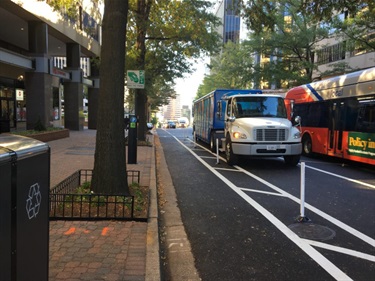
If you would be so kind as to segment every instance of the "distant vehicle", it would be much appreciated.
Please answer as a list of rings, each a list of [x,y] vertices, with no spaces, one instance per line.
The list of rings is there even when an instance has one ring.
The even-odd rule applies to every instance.
[[[154,126],[152,123],[147,123],[147,128],[150,130],[152,130]]]
[[[182,128],[187,128],[189,126],[189,122],[187,118],[185,117],[180,117],[182,118],[178,118],[177,123],[177,127]]]
[[[172,121],[169,121],[167,124],[167,128],[174,128],[175,130],[176,126],[176,123]]]

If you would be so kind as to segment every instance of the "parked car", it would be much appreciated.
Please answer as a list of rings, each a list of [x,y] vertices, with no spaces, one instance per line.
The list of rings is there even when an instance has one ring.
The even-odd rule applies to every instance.
[[[167,124],[167,128],[174,128],[175,130],[176,126],[176,123],[172,121],[169,121]]]

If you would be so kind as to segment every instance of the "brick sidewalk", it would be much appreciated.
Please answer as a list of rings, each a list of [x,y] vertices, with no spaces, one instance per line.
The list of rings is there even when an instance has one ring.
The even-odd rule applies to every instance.
[[[49,280],[53,281],[104,280],[146,280],[147,245],[148,223],[136,222],[106,221],[50,221],[50,249]],[[92,169],[94,162],[95,141],[96,131],[86,129],[82,131],[71,131],[69,138],[52,141],[47,144],[51,147],[51,188],[61,181],[79,169]],[[138,146],[137,153],[137,164],[127,164],[127,170],[140,170],[141,186],[150,186],[150,179],[154,148],[150,146]]]
[[[50,223],[50,251],[49,280],[54,281],[70,280],[68,281],[88,280],[92,281],[101,280],[115,281],[120,280],[145,280],[146,231],[147,229],[147,223],[134,222],[98,221],[94,222],[90,221],[54,221]]]

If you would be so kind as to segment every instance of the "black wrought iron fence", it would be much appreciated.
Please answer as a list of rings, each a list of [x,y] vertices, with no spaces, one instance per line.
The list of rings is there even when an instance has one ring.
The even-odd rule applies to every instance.
[[[50,219],[53,220],[136,220],[143,221],[147,220],[147,216],[135,216],[135,200],[134,196],[128,196],[121,194],[98,194],[93,192],[88,184],[91,180],[92,176],[92,170],[83,170],[77,171],[50,190]],[[135,183],[139,185],[140,179],[140,171],[130,170],[127,173],[129,183]]]

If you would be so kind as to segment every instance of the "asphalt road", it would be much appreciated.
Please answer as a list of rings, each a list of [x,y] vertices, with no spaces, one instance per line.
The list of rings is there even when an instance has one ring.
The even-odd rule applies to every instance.
[[[312,158],[303,158],[305,173],[306,199],[303,218],[309,222],[298,222],[297,218],[301,216],[300,192],[301,180],[301,166],[287,167],[280,158],[254,159],[244,159],[238,167],[228,166],[225,161],[212,154],[200,144],[194,144],[192,140],[191,129],[157,130],[176,193],[178,205],[201,280],[375,280],[375,169],[346,164],[328,159]]]

